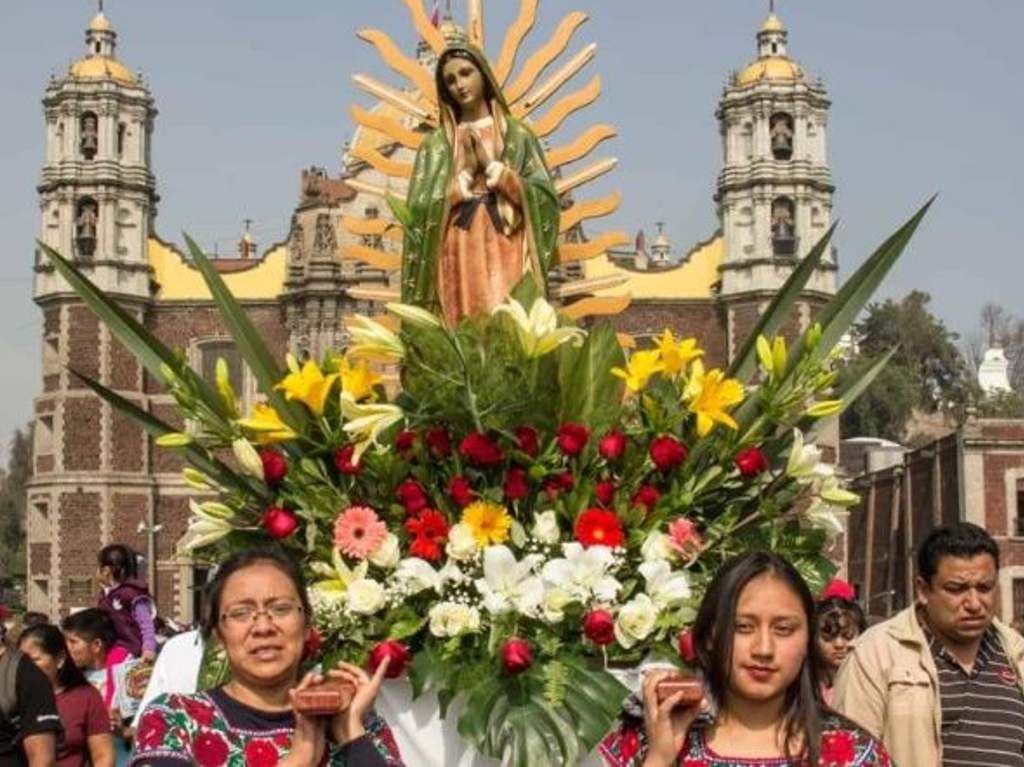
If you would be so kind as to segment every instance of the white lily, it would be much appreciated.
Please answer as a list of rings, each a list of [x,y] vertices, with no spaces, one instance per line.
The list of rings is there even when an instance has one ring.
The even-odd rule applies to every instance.
[[[381,433],[404,418],[404,412],[397,405],[372,403],[358,403],[343,395],[341,399],[342,414],[346,421],[342,429],[353,439],[356,445],[352,461],[357,464],[364,451],[371,445],[375,445]]]
[[[208,504],[201,505],[190,499],[189,505],[193,515],[190,519],[186,537],[182,547],[184,551],[189,552],[211,545],[233,531],[234,527],[231,523],[234,513],[231,509],[221,504],[216,504],[212,510],[205,508]],[[226,509],[227,513],[222,512]]]
[[[518,336],[524,352],[530,358],[544,356],[570,340],[579,345],[586,336],[586,331],[575,327],[558,327],[558,316],[554,307],[543,298],[537,298],[528,314],[523,305],[510,297],[505,303],[500,305],[493,310],[493,314],[505,313],[509,315],[515,323]]]
[[[368,573],[369,563],[365,560],[361,561],[355,568],[348,568],[339,550],[333,548],[331,565],[321,561],[312,562],[309,567],[323,579],[316,582],[316,586],[324,591],[346,592],[351,584],[364,579]]]
[[[353,341],[346,350],[348,354],[358,356],[381,357],[392,360],[404,358],[406,351],[404,345],[399,337],[387,327],[363,315],[357,315],[346,325]]]
[[[668,535],[655,529],[647,537],[641,547],[641,555],[645,562],[667,561],[675,558],[675,552],[670,544],[670,539]]]
[[[646,592],[650,597],[659,610],[671,609],[680,605],[692,595],[688,576],[681,572],[673,572],[668,562],[662,560],[645,562],[639,566],[639,570],[646,580]]]
[[[615,562],[611,549],[604,546],[592,546],[585,549],[581,544],[573,542],[562,545],[564,558],[551,560],[544,565],[542,572],[542,578],[547,585],[564,589],[577,600],[585,603],[594,598],[601,602],[609,603],[614,601],[621,585],[615,578],[608,574]]]
[[[412,305],[400,303],[387,303],[386,309],[404,322],[415,327],[424,328],[441,328],[442,326],[440,318],[428,311],[420,307]]]
[[[536,616],[544,594],[544,587],[541,579],[534,574],[539,558],[538,556],[528,556],[518,562],[511,550],[505,546],[489,546],[483,553],[483,578],[477,579],[476,588],[483,598],[483,606],[492,614],[502,614],[515,610],[524,615]]]
[[[828,477],[823,480],[817,492],[818,496],[824,501],[832,505],[845,507],[856,505],[860,500],[860,496],[842,487],[838,478],[833,475]]]
[[[793,429],[794,439],[787,463],[786,474],[806,484],[815,480],[831,475],[833,471],[831,467],[821,462],[821,451],[817,446],[805,444],[803,434],[799,429]]]
[[[564,609],[575,601],[569,592],[559,587],[552,587],[545,590],[541,606],[541,617],[547,624],[557,624],[564,620],[565,616]]]
[[[428,562],[419,558],[407,558],[400,562],[393,577],[409,595],[414,595],[427,590],[439,591],[442,582],[440,576]]]
[[[844,532],[845,528],[837,513],[837,508],[821,500],[816,498],[810,505],[803,515],[804,519],[812,528],[824,530],[830,539],[834,538]]]

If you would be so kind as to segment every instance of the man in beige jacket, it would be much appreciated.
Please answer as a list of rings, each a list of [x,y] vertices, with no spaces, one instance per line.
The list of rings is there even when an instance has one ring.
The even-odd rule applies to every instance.
[[[994,618],[1000,554],[994,541],[982,528],[966,523],[936,529],[925,539],[917,555],[916,604],[863,634],[839,671],[834,690],[834,708],[882,739],[897,767],[961,767],[972,765],[1024,767],[1024,638]]]

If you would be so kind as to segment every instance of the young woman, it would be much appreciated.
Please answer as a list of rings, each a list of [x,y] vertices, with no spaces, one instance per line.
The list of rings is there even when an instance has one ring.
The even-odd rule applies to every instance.
[[[836,674],[854,641],[867,627],[866,619],[862,609],[856,600],[856,592],[851,585],[840,579],[835,579],[827,585],[820,595],[816,606],[818,623],[818,643],[823,662],[822,671],[823,697],[831,705],[832,688]]]
[[[246,763],[249,767],[335,765],[347,767],[394,767],[402,764],[392,733],[371,709],[387,666],[382,664],[372,679],[361,668],[342,663],[327,676],[351,683],[357,691],[349,707],[331,717],[305,717],[293,710],[294,693],[322,680],[313,673],[299,679],[304,644],[309,632],[310,603],[300,569],[291,559],[275,550],[242,552],[226,560],[209,586],[208,611],[203,634],[224,647],[231,674],[227,684],[192,695],[169,694],[156,698],[140,717],[131,764],[148,767],[174,767],[188,763],[216,767]]]
[[[57,767],[114,767],[114,745],[109,717],[100,693],[87,681],[83,673],[72,660],[60,628],[50,625],[34,625],[25,629],[20,636],[19,649],[40,668],[53,686],[58,710],[63,727],[63,735],[57,742],[56,763]]]
[[[622,729],[604,742],[601,753],[612,767],[861,767],[890,764],[882,744],[826,707],[822,699],[819,677],[820,659],[817,643],[813,597],[798,572],[786,561],[769,552],[754,552],[728,562],[713,579],[701,604],[693,630],[695,648],[707,687],[706,707],[680,707],[678,693],[659,704],[655,688],[666,672],[648,674],[643,683],[643,721],[626,721]]]
[[[488,312],[503,302],[524,276],[530,273],[544,291],[547,273],[555,261],[560,214],[559,201],[538,140],[526,124],[512,117],[499,85],[482,53],[468,44],[453,44],[440,56],[435,75],[441,126],[426,138],[418,152],[407,200],[409,212],[402,269],[402,301],[440,312],[451,327],[463,318]]]

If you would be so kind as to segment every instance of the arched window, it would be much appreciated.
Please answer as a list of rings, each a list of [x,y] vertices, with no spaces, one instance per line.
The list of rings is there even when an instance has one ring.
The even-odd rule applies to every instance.
[[[81,155],[87,160],[92,160],[98,152],[98,116],[93,112],[85,112],[81,115],[80,122],[80,139],[79,144]]]
[[[794,202],[791,198],[782,196],[774,199],[772,205],[772,214],[771,223],[773,252],[774,256],[792,257],[796,256],[798,243],[796,235],[796,210]]]
[[[98,225],[98,205],[94,198],[84,197],[78,201],[76,208],[75,229],[75,245],[77,254],[82,257],[94,257],[96,248]]]
[[[786,113],[775,113],[770,120],[770,130],[772,154],[776,160],[784,161],[792,159],[794,152],[794,121],[792,116]]]

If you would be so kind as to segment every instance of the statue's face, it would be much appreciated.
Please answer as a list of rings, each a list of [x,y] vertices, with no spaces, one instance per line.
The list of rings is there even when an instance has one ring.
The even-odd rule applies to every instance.
[[[444,83],[451,97],[459,106],[463,113],[476,110],[483,100],[485,87],[484,78],[478,67],[472,62],[463,58],[452,58],[445,64],[442,72]]]

